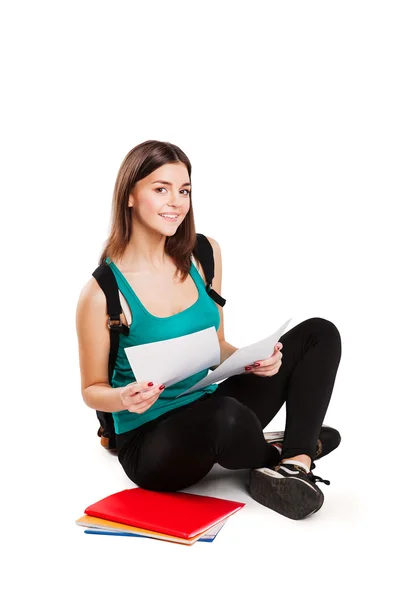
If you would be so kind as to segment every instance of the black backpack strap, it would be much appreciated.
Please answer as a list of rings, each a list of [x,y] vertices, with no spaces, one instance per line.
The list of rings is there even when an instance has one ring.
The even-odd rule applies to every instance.
[[[212,289],[212,281],[214,277],[214,262],[213,249],[211,244],[205,235],[198,233],[196,236],[196,245],[193,252],[197,260],[201,263],[206,279],[206,290],[210,297],[218,304],[223,307],[226,303],[226,299],[219,295],[216,291]]]
[[[108,320],[108,326],[110,330],[110,348],[108,366],[108,372],[109,384],[111,385],[113,373],[117,356],[120,334],[129,335],[129,328],[121,321],[120,316],[122,312],[122,308],[120,302],[117,282],[110,266],[104,261],[92,274],[95,278],[102,289],[106,297]],[[100,411],[96,411],[97,417],[100,423],[98,434],[101,439],[102,445],[111,450],[116,448],[116,441],[113,417],[111,413]]]
[[[104,261],[92,274],[95,278],[105,294],[107,303],[108,325],[110,332],[110,349],[108,369],[109,380],[110,386],[114,369],[119,343],[119,334],[129,335],[129,328],[121,321],[120,316],[122,312],[122,308],[120,302],[117,282],[110,266]]]

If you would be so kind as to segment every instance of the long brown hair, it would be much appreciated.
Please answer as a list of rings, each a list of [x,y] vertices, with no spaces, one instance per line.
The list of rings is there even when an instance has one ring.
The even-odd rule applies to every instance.
[[[128,204],[129,196],[136,182],[144,178],[158,168],[167,163],[181,162],[186,165],[191,182],[191,164],[185,153],[177,146],[171,143],[152,140],[148,140],[134,147],[125,157],[118,172],[113,193],[110,231],[99,260],[99,266],[108,255],[113,260],[121,257],[129,242],[132,226],[132,211]],[[192,192],[190,192],[190,208],[184,219],[173,236],[167,236],[165,243],[165,251],[173,260],[183,283],[187,277],[191,266],[191,256],[196,244],[196,235],[192,202]]]

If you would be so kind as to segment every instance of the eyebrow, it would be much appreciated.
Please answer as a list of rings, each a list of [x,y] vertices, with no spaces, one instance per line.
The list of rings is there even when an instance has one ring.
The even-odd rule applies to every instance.
[[[160,183],[168,185],[172,185],[172,183],[167,181],[159,180],[157,180],[150,183]],[[189,182],[187,183],[182,184],[182,186],[189,186],[192,184]]]

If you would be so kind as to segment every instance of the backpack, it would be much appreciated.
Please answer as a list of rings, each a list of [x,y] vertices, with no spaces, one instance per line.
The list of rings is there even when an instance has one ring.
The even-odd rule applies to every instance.
[[[119,335],[129,335],[130,329],[119,319],[122,312],[118,290],[118,286],[113,271],[107,262],[103,261],[95,270],[92,274],[105,294],[107,302],[108,326],[110,333],[110,347],[108,367],[108,376],[110,387],[112,380],[119,343]],[[209,241],[205,235],[198,233],[196,236],[196,243],[193,254],[200,263],[203,269],[206,280],[206,290],[209,296],[218,304],[223,307],[227,301],[212,289],[211,283],[214,276],[214,263],[213,250]],[[116,437],[112,413],[100,411],[95,411],[100,424],[97,434],[100,438],[101,445],[106,449],[113,450],[116,448]]]

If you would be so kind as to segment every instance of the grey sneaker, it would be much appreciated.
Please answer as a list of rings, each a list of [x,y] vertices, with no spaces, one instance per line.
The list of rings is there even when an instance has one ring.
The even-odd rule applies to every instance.
[[[318,511],[324,502],[324,495],[316,483],[318,481],[330,485],[329,481],[314,475],[312,471],[308,472],[300,466],[288,463],[281,463],[274,468],[263,467],[251,470],[249,489],[250,494],[253,499],[267,507],[289,518],[296,520],[302,519]]]

